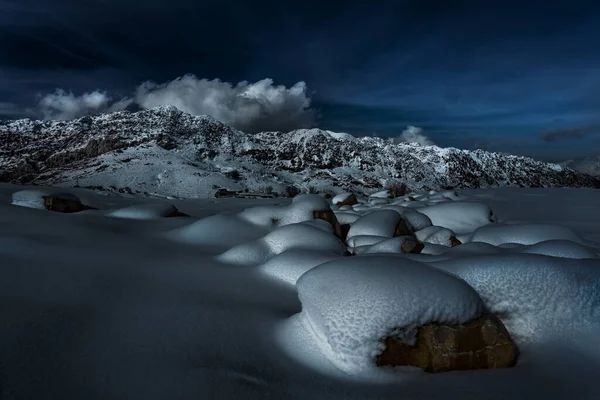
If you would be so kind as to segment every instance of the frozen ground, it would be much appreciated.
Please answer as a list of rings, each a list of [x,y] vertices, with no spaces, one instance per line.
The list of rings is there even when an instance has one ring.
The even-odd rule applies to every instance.
[[[0,383],[3,399],[507,399],[600,399],[600,346],[597,339],[600,332],[600,190],[574,189],[494,189],[459,191],[458,198],[451,194],[424,194],[412,202],[379,200],[342,210],[344,219],[355,222],[374,209],[392,209],[405,214],[414,231],[432,224],[453,230],[464,243],[455,248],[427,242],[423,254],[340,256],[339,242],[330,238],[330,225],[307,220],[309,206],[320,207],[317,201],[221,199],[189,200],[138,197],[74,189],[69,191],[97,210],[68,215],[12,205],[12,194],[26,188],[0,184],[0,321]],[[512,369],[435,374],[413,371],[385,371],[383,380],[358,368],[336,368],[342,351],[353,351],[343,339],[344,326],[361,340],[359,350],[374,345],[372,321],[379,318],[343,318],[346,305],[357,299],[347,288],[355,288],[363,305],[372,300],[369,287],[378,287],[376,299],[388,305],[377,311],[386,323],[403,324],[435,317],[457,322],[477,313],[482,305],[501,316],[522,349],[518,365]],[[129,219],[123,215],[152,216],[164,208],[142,204],[169,202],[192,218]],[[373,243],[390,243],[389,229],[368,230],[363,219],[361,231]],[[335,319],[342,336],[319,323],[306,324],[318,314]],[[434,204],[461,200],[451,212],[461,212],[464,218],[439,212]],[[438,299],[455,285],[461,286],[447,308]],[[240,266],[221,254],[250,255],[253,261]],[[319,296],[319,284],[336,290],[339,296]],[[481,203],[489,205],[498,223],[485,224],[486,209]],[[471,237],[488,237],[488,243],[468,243]],[[458,275],[476,291],[477,295],[463,282],[438,269]],[[461,201],[476,201],[467,213]],[[344,260],[352,260],[348,273],[344,273]],[[525,236],[528,243],[506,243]],[[214,223],[208,224],[202,218],[214,216]],[[372,248],[392,249],[391,245]]]

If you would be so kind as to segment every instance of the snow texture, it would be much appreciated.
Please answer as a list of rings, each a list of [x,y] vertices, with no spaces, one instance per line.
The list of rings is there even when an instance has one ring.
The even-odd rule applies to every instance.
[[[303,307],[302,313],[320,338],[322,346],[339,368],[350,374],[373,368],[375,358],[383,349],[382,339],[389,335],[393,335],[411,345],[416,339],[416,328],[430,322],[453,323],[466,322],[478,316],[483,311],[483,304],[475,291],[461,280],[439,270],[392,255],[367,255],[331,261],[312,269],[299,279],[297,285],[299,297]]]
[[[392,237],[398,223],[402,220],[402,216],[393,210],[377,210],[379,211],[374,211],[363,216],[352,224],[348,233],[348,238],[361,235]]]
[[[471,237],[470,241],[488,243],[496,246],[504,244],[513,243],[527,245],[535,244],[543,241],[554,240],[567,240],[583,244],[585,243],[577,234],[567,227],[556,225],[535,223],[537,224],[528,224],[492,225],[483,227],[476,230]]]
[[[257,241],[247,243],[236,246],[217,257],[219,261],[231,264],[240,265],[258,265],[268,260],[273,256],[290,249],[299,249],[307,251],[329,251],[338,255],[344,255],[346,251],[346,247],[342,241],[330,233],[324,231],[320,228],[301,223],[297,223],[284,226],[273,231]]]
[[[189,199],[218,181],[244,186],[227,177],[233,167],[243,174],[271,172],[249,164],[248,171],[220,156],[201,162],[192,155],[198,149],[178,141],[173,149],[128,147],[134,141],[171,131],[171,139],[186,135],[187,118],[169,107],[144,113],[105,116],[58,125],[51,121],[37,128],[32,121],[0,123],[0,144],[7,132],[19,131],[17,158],[0,155],[0,174],[13,171],[13,162],[45,147],[54,152],[59,140],[65,152],[58,156],[37,154],[41,159],[23,167],[44,166],[43,159],[53,157],[54,166],[67,159],[78,167],[89,162],[89,182],[111,179],[149,190],[147,194],[126,191],[0,184],[0,288],[6,307],[0,307],[0,378],[2,398],[216,399],[423,399],[504,400],[521,398],[597,400],[600,396],[597,383],[600,366],[599,326],[600,260],[600,191],[591,189],[533,189],[507,188],[448,191],[416,191],[402,198],[376,200],[334,211],[350,225],[367,214],[384,210],[403,215],[413,228],[417,226],[407,215],[421,218],[418,232],[432,225],[422,209],[465,203],[490,205],[498,222],[473,229],[491,242],[470,241],[473,231],[457,234],[465,243],[452,248],[426,242],[422,254],[403,254],[398,249],[406,238],[383,237],[378,243],[353,248],[361,256],[345,257],[346,244],[335,237],[328,222],[313,219],[313,208],[325,207],[322,199],[301,197],[293,203],[288,199]],[[404,323],[415,325],[439,312],[444,317],[470,317],[467,309],[484,307],[501,318],[519,345],[520,354],[516,368],[430,375],[409,368],[374,368],[372,361],[383,335]],[[328,139],[316,130],[308,130],[298,136],[273,133],[298,142],[272,154],[298,149],[307,160],[327,158]],[[188,131],[190,140],[218,139],[217,149],[232,145],[252,151],[252,143],[229,136],[211,119],[194,118],[200,129]],[[66,191],[93,209],[67,215],[42,209],[42,196]],[[436,173],[449,174],[456,160],[454,150],[415,147],[409,152],[433,163]],[[122,123],[112,136],[124,150],[103,155],[109,169],[95,172],[93,151],[116,144],[85,141],[113,129],[118,118]],[[299,183],[314,172],[280,171],[278,176]],[[111,212],[134,209],[148,219],[113,218]],[[161,218],[170,203],[190,218]],[[342,170],[328,169],[334,178],[358,172],[357,166]],[[456,232],[457,217],[433,225]],[[393,332],[405,341],[414,339],[410,327]],[[366,180],[368,193],[376,192],[387,183]],[[162,183],[157,188],[144,180],[159,174]],[[523,174],[534,177],[529,163],[523,161]],[[480,153],[482,166],[496,157]],[[301,165],[293,155],[287,165],[290,169]],[[468,210],[469,230],[478,214]],[[341,153],[349,146],[341,137],[337,142]],[[462,170],[479,172],[477,165],[466,164]],[[227,253],[241,268],[223,261]],[[57,179],[71,173],[59,166]],[[156,125],[135,126],[156,117]],[[266,143],[270,135],[261,132],[257,140]],[[84,134],[87,124],[94,126],[94,134]],[[364,147],[371,143],[358,138],[353,141]],[[79,148],[85,159],[71,158]],[[40,142],[25,146],[29,136]],[[354,176],[358,181],[370,177],[361,173]],[[516,169],[504,176],[512,182]],[[333,192],[350,191],[341,184]],[[437,164],[431,153],[446,160]],[[320,153],[311,152],[315,140]],[[385,154],[379,146],[371,154]],[[160,166],[143,163],[160,160]]]
[[[487,308],[502,319],[512,336],[521,342],[538,342],[551,339],[566,339],[574,334],[597,332],[600,328],[600,260],[575,260],[530,254],[510,254],[508,255],[488,255],[465,258],[458,258],[432,263],[436,267],[452,273],[463,279],[477,291],[484,301]]]
[[[459,234],[472,232],[478,228],[493,223],[490,219],[493,214],[490,208],[487,204],[479,202],[454,201],[452,202],[445,202],[428,207],[420,208],[419,211],[427,216],[431,219],[433,225],[443,227],[451,230]]]

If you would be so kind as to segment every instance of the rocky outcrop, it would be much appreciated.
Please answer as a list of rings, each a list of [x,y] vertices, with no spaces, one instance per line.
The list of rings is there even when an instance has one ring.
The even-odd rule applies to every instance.
[[[42,197],[44,201],[44,205],[47,210],[64,213],[73,213],[80,212],[89,208],[82,203],[80,199],[73,195],[68,193],[55,193],[55,194],[44,196]]]
[[[486,369],[512,367],[516,364],[518,350],[510,335],[500,320],[491,314],[486,314],[465,324],[447,325],[435,323],[428,324],[419,328],[415,345],[410,345],[400,341],[391,336],[384,339],[385,348],[381,354],[376,357],[377,366],[412,366],[421,368],[427,372],[433,373],[461,370]]]

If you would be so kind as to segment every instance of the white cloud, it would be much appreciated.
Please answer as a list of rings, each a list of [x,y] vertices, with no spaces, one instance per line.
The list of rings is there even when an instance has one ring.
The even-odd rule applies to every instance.
[[[116,111],[124,109],[129,104],[126,99],[113,103],[111,98],[104,92],[98,90],[78,96],[61,89],[57,89],[54,93],[43,96],[38,105],[44,119],[67,120],[81,117],[87,115],[100,113],[110,111]]]
[[[408,126],[399,136],[388,139],[392,143],[417,143],[424,146],[431,145],[435,145],[435,143],[425,134],[423,129],[419,127],[412,126]]]
[[[143,108],[151,108],[162,105],[172,105],[192,115],[209,115],[233,127],[249,132],[272,130],[288,131],[293,129],[313,127],[316,117],[316,111],[310,108],[310,99],[305,82],[299,82],[289,88],[274,85],[272,79],[264,79],[254,83],[243,81],[234,86],[230,83],[217,80],[200,79],[193,75],[186,75],[172,81],[161,84],[147,81],[138,87],[132,99],[127,98],[114,102],[107,93],[99,90],[79,96],[59,89],[55,93],[44,96],[39,103],[39,110],[45,119],[72,119],[87,115],[122,110],[134,103]]]
[[[223,82],[217,79],[213,80],[200,79],[192,75],[188,75],[163,84],[156,84],[148,81],[138,88],[135,98],[136,103],[143,108],[150,108],[161,105],[172,105],[185,112],[195,115],[207,114],[220,121],[244,131],[252,132],[268,130],[279,130],[286,131],[294,129],[310,127],[314,125],[316,115],[314,110],[310,108],[310,101],[305,82],[299,82],[288,89],[284,86],[274,86],[272,79],[264,79],[255,83],[243,81],[234,86],[227,82]]]

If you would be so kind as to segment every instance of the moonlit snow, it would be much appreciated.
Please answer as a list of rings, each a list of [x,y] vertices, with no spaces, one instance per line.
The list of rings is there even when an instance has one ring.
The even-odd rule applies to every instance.
[[[417,192],[393,199],[386,190],[369,197],[358,196],[358,204],[339,208],[333,204],[348,197],[347,192],[328,200],[316,195],[301,195],[291,199],[182,199],[77,189],[12,186],[0,186],[0,290],[3,296],[0,335],[0,386],[2,398],[205,399],[498,399],[598,399],[600,371],[600,272],[600,191],[591,189],[526,189],[512,188]],[[416,328],[428,322],[454,323],[467,321],[487,311],[501,319],[520,349],[515,368],[428,374],[416,368],[377,368],[373,360],[383,349],[382,338],[391,333],[408,344],[414,343]],[[68,215],[45,210],[42,196],[57,193],[75,196],[91,209]],[[408,239],[425,243],[421,254],[403,254],[401,245]],[[335,215],[349,236],[337,237],[332,223],[314,217]],[[400,217],[406,222],[410,234],[393,238]],[[171,217],[175,209],[189,216]]]

